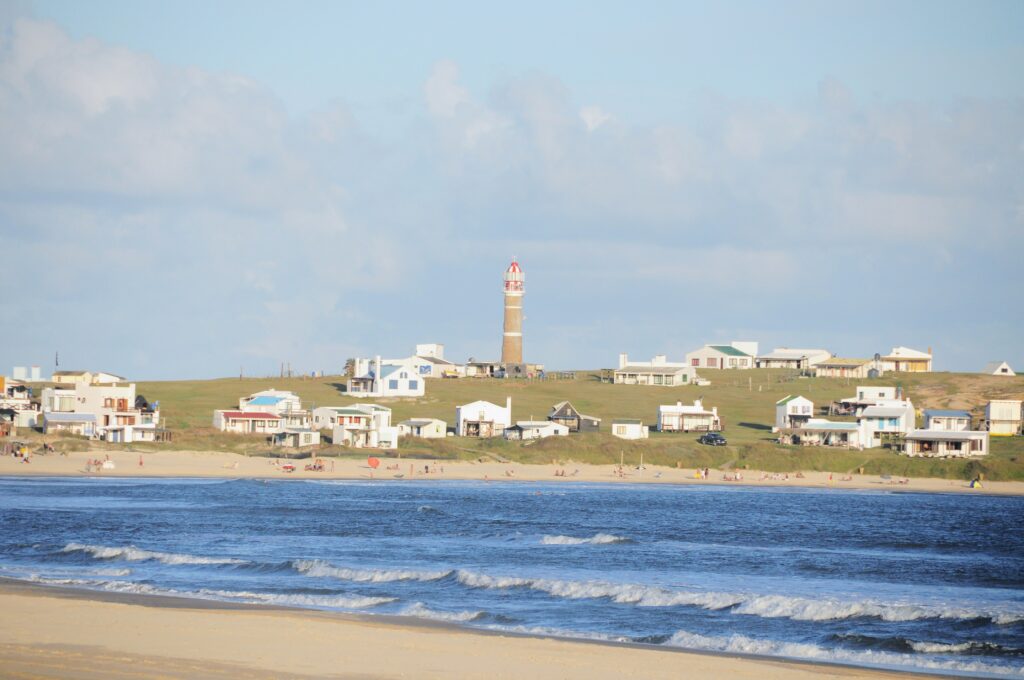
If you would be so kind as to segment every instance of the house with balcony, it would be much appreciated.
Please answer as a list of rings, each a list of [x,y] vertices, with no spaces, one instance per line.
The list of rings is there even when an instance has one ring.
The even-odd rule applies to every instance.
[[[722,427],[721,420],[717,412],[717,406],[707,410],[703,405],[702,401],[698,399],[692,405],[679,402],[673,405],[659,405],[657,414],[658,420],[657,429],[661,432],[684,432],[699,431],[703,432],[720,431]]]
[[[970,457],[987,455],[989,451],[989,433],[984,431],[959,431],[928,429],[911,431],[903,438],[902,453],[912,457]]]
[[[910,400],[882,400],[874,405],[864,408],[858,417],[858,428],[860,432],[860,444],[865,448],[872,448],[880,446],[887,442],[895,442],[916,428],[916,412]]]
[[[418,367],[404,361],[387,363],[378,356],[374,359],[356,359],[352,378],[347,382],[347,395],[356,398],[382,398],[419,397],[425,395],[425,379],[420,375]]]
[[[484,438],[502,436],[505,429],[512,425],[511,412],[512,399],[508,397],[504,407],[486,401],[480,400],[456,407],[456,432],[457,436]]]
[[[779,441],[783,444],[845,448],[862,448],[861,435],[858,423],[834,421],[822,418],[810,418],[797,429],[781,430]]]
[[[394,449],[398,447],[399,427],[391,425],[392,409],[380,405],[363,403],[344,407],[328,407],[334,409],[334,423],[332,431],[332,442],[337,445],[359,448]]]
[[[776,410],[774,432],[786,429],[794,429],[803,427],[808,421],[814,417],[814,405],[812,401],[799,395],[788,395],[776,403]]]
[[[149,426],[156,427],[160,422],[160,414],[157,402],[150,404],[140,395],[136,395],[135,384],[76,382],[69,388],[45,388],[40,398],[43,413],[66,413],[94,416],[95,425],[91,436],[106,438],[106,429],[127,426]]]
[[[972,419],[970,413],[965,410],[926,409],[923,414],[924,416],[924,429],[935,431],[953,431],[962,432],[971,430]]]

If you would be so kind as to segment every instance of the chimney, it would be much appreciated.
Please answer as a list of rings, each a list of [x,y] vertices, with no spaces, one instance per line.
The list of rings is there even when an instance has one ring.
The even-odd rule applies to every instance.
[[[508,419],[510,424],[513,422],[511,414],[512,402],[511,396],[508,396],[506,402],[506,406]]]
[[[619,353],[619,369],[625,368],[628,363],[628,353]]]

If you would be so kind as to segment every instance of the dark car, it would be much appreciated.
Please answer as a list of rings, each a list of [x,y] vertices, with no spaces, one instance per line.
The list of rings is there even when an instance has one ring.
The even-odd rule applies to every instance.
[[[725,446],[727,442],[726,438],[717,432],[708,432],[697,439],[699,443],[712,446]]]

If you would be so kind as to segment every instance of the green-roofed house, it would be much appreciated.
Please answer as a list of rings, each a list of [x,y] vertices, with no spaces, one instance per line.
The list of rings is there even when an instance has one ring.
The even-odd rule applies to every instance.
[[[776,411],[775,426],[776,430],[800,428],[812,418],[814,413],[814,405],[812,401],[799,395],[788,395],[776,403]]]
[[[689,365],[694,368],[729,369],[754,369],[758,352],[758,343],[747,341],[734,341],[729,344],[723,344],[707,345],[686,355],[686,360]]]

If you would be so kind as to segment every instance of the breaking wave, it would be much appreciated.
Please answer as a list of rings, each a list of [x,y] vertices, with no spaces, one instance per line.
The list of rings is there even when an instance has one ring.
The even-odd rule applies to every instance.
[[[69,543],[60,551],[64,553],[80,552],[89,554],[99,560],[157,561],[171,565],[230,564],[245,564],[244,560],[229,558],[218,558],[152,551],[138,548],[134,546],[113,547],[73,543]]]
[[[578,545],[587,544],[598,545],[624,543],[633,543],[633,539],[603,533],[599,533],[589,538],[582,538],[560,535],[546,535],[542,537],[541,544],[546,545]]]
[[[427,607],[421,602],[415,602],[400,612],[401,615],[440,621],[463,623],[478,620],[484,616],[486,612],[480,611],[470,611],[448,612],[432,610]]]
[[[300,573],[311,577],[332,578],[345,581],[378,583],[400,581],[435,581],[450,575],[453,571],[377,570],[365,570],[337,567],[321,560],[298,560],[292,563],[294,569]]]

